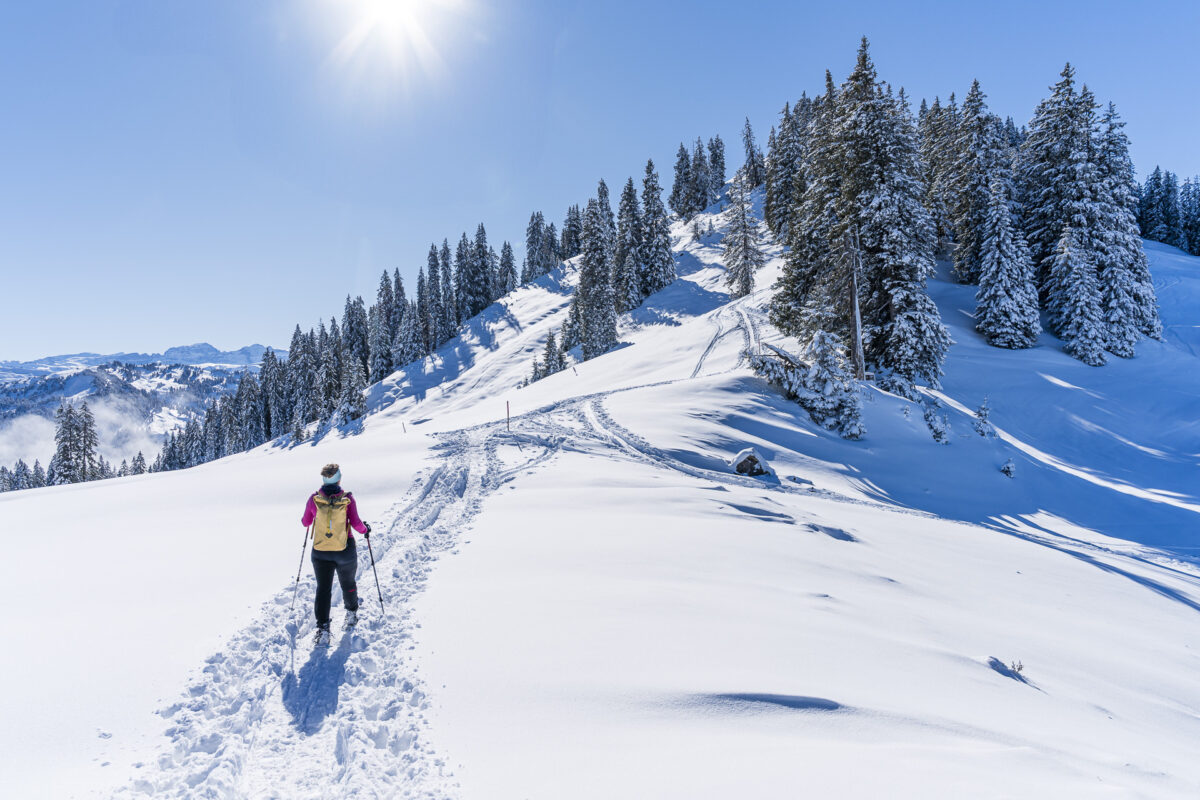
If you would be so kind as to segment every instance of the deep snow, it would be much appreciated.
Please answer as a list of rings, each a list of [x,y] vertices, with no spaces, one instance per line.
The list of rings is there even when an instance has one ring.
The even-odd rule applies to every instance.
[[[781,339],[764,317],[777,259],[759,274],[759,292],[731,304],[723,286],[719,236],[699,240],[675,226],[682,278],[623,321],[619,350],[518,390],[549,330],[565,319],[572,267],[496,303],[434,357],[371,388],[372,415],[354,431],[286,451],[273,445],[183,472],[0,495],[10,529],[36,532],[15,541],[15,563],[41,566],[9,576],[17,608],[5,620],[4,680],[2,752],[23,768],[2,771],[4,796],[328,797],[689,797],[897,796],[1194,797],[1198,792],[1200,570],[1184,557],[1200,545],[1195,309],[1200,307],[1200,260],[1148,243],[1168,334],[1164,343],[1141,342],[1138,358],[1092,369],[1069,358],[1048,334],[1033,351],[1010,353],[985,346],[970,328],[971,290],[939,279],[930,286],[954,338],[941,397],[953,427],[950,445],[935,445],[913,403],[870,389],[863,442],[846,442],[819,428],[744,367],[742,352]],[[326,652],[309,651],[311,582],[306,569],[295,614],[288,613],[302,534],[298,518],[321,463],[338,460],[369,522],[388,614],[381,618],[363,548],[359,575],[365,622]],[[747,445],[766,455],[777,475],[755,479],[733,475],[725,461]],[[988,394],[998,438],[978,437],[968,415]],[[1012,480],[997,469],[1011,457],[1018,468]]]

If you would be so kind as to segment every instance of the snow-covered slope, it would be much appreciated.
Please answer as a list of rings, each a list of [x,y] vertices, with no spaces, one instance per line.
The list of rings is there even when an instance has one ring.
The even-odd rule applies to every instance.
[[[724,291],[718,238],[696,242],[677,225],[681,279],[623,322],[621,349],[520,389],[546,334],[565,320],[572,268],[522,289],[488,310],[437,355],[372,388],[373,413],[360,428],[291,450],[266,447],[187,471],[0,496],[11,530],[38,532],[13,541],[17,564],[44,564],[9,581],[24,604],[6,618],[0,676],[23,691],[4,693],[2,749],[23,769],[3,772],[5,796],[112,794],[179,797],[793,797],[797,795],[852,797],[1195,797],[1200,789],[1194,743],[1200,739],[1200,569],[1183,557],[1200,543],[1196,361],[1183,333],[1200,302],[1195,260],[1148,245],[1169,333],[1166,343],[1142,342],[1137,359],[1095,370],[1068,358],[1048,335],[1036,350],[1013,354],[984,346],[970,329],[971,290],[939,280],[931,286],[954,337],[942,398],[954,428],[950,445],[936,445],[910,402],[872,390],[863,442],[846,442],[819,428],[744,368],[742,352],[781,339],[766,322],[767,288],[732,304]],[[386,614],[381,614],[365,552],[359,570],[366,622],[327,651],[309,651],[311,581],[305,568],[295,612],[289,608],[303,532],[297,518],[321,463],[338,460],[369,521]],[[724,461],[748,444],[767,456],[777,474],[760,480],[734,475]],[[989,394],[999,439],[974,434],[967,413]],[[766,288],[780,267],[776,259],[759,276]],[[1018,468],[1012,480],[997,470],[1010,457]]]

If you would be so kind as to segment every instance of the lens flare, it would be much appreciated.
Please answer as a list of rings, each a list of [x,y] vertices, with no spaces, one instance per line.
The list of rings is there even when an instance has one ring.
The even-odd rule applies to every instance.
[[[420,83],[436,80],[445,73],[445,61],[438,47],[439,36],[466,10],[464,0],[340,0],[337,4],[343,15],[345,32],[336,43],[329,57],[331,63],[348,74],[357,88],[370,93],[377,91],[392,92],[398,87],[410,91]]]

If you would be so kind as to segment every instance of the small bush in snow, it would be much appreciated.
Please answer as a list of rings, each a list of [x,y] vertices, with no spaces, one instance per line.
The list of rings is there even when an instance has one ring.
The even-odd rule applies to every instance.
[[[995,436],[995,430],[990,421],[990,409],[987,396],[985,396],[984,400],[975,413],[974,429],[981,437],[988,438]]]
[[[841,345],[837,335],[824,331],[817,331],[805,352],[805,361],[800,361],[780,350],[772,354],[750,354],[750,366],[756,373],[782,388],[786,396],[797,401],[810,415],[814,421],[848,439],[860,439],[865,433],[862,418],[862,403],[858,384],[851,376],[841,352]]]
[[[1011,662],[1009,669],[1015,674],[1020,675],[1023,671],[1023,663],[1019,660]]]
[[[1000,468],[1000,471],[1008,477],[1013,479],[1015,476],[1015,464],[1010,457]]]
[[[949,444],[950,423],[947,416],[941,413],[941,405],[935,400],[929,397],[924,404],[923,415],[934,441],[940,444]]]

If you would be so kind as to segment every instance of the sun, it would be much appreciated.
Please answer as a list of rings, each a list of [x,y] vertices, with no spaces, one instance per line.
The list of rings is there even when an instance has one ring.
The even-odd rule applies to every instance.
[[[445,64],[437,43],[453,21],[465,8],[465,0],[336,0],[340,21],[338,39],[329,56],[332,64],[348,73],[359,90],[371,92],[378,90],[393,91],[398,87],[411,91],[419,81],[431,81],[443,75]]]

